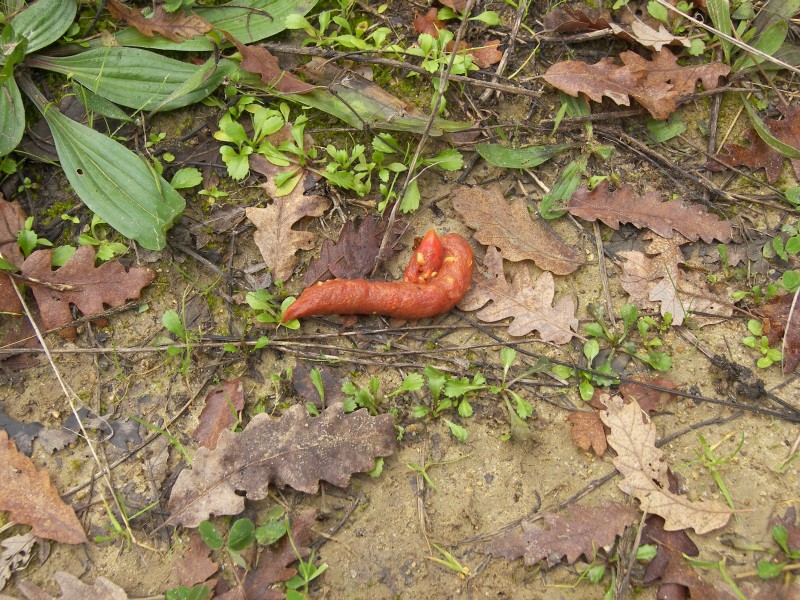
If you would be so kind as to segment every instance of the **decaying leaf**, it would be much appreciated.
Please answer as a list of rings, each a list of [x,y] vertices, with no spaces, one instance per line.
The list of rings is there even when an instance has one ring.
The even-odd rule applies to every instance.
[[[278,92],[288,94],[301,94],[313,91],[317,87],[304,82],[293,74],[281,69],[277,58],[266,49],[259,46],[243,44],[236,39],[232,39],[242,57],[241,66],[245,71],[259,75],[263,83],[273,87]]]
[[[535,330],[539,331],[542,341],[550,341],[560,344],[568,343],[578,328],[574,300],[569,296],[563,296],[554,304],[555,287],[553,277],[549,272],[543,272],[534,283],[528,265],[520,264],[513,282],[509,285],[503,270],[503,256],[495,247],[489,247],[484,258],[487,276],[475,278],[472,286],[458,305],[461,310],[468,311],[478,310],[477,319],[492,323],[512,316],[508,331],[511,336],[524,336]]]
[[[334,404],[316,418],[310,417],[301,405],[292,406],[277,420],[263,413],[255,416],[241,433],[222,431],[215,450],[199,449],[191,469],[182,471],[175,484],[169,501],[170,523],[194,527],[211,515],[234,515],[243,511],[245,497],[254,500],[266,498],[269,484],[291,487],[306,493],[316,493],[321,479],[341,487],[347,486],[353,473],[372,470],[376,458],[393,454],[395,447],[395,434],[392,415],[370,416],[365,409],[344,415],[342,404]]]
[[[0,504],[0,510],[8,511],[10,519],[31,526],[33,535],[69,544],[83,543],[87,541],[85,533],[72,508],[61,499],[46,470],[37,470],[33,462],[23,454],[19,452],[4,430],[0,430]]]
[[[677,108],[677,100],[692,93],[697,80],[701,80],[706,89],[717,88],[719,78],[728,74],[731,68],[719,62],[685,67],[678,66],[676,57],[664,47],[660,52],[654,52],[651,62],[629,50],[619,55],[624,65],[618,65],[613,58],[606,58],[592,65],[579,61],[566,61],[554,64],[544,75],[545,80],[555,87],[573,96],[583,93],[595,102],[602,101],[603,96],[607,96],[617,104],[629,106],[631,97],[648,110],[653,117],[660,120],[668,118]]]
[[[684,562],[683,555],[694,557],[699,555],[699,549],[687,534],[685,530],[671,531],[664,530],[664,519],[657,515],[649,515],[646,520],[641,539],[641,544],[652,544],[657,546],[656,556],[647,565],[643,578],[644,584],[648,586],[659,583],[658,597],[666,599],[676,597],[669,594],[683,592],[684,599],[686,591],[684,587],[677,583],[661,582],[662,578],[673,561]],[[676,587],[682,589],[672,589]]]
[[[783,353],[783,373],[792,373],[800,363],[800,305],[799,301],[792,312],[792,306],[795,296],[794,294],[785,294],[771,299],[754,311],[763,318],[762,329],[769,341],[771,346],[781,348]],[[789,321],[791,312],[791,324]]]
[[[606,435],[601,421],[598,414],[592,411],[573,411],[568,415],[567,419],[571,425],[571,439],[578,447],[585,451],[592,450],[596,456],[603,456],[607,448]]]
[[[627,26],[622,26],[615,23],[610,23],[610,28],[616,36],[625,39],[636,42],[643,46],[654,50],[659,53],[665,45],[681,45],[685,47],[690,47],[691,43],[689,39],[673,35],[663,24],[659,23],[657,30],[643,21],[637,19]]]
[[[673,394],[653,389],[645,385],[641,385],[634,380],[619,385],[619,392],[626,402],[636,401],[645,412],[650,413],[660,410],[662,404],[677,397]],[[642,379],[638,380],[644,383],[654,385],[659,387],[673,390],[677,389],[677,385],[671,379],[664,377],[653,377],[655,378]]]
[[[199,534],[195,533],[191,536],[188,549],[183,556],[183,557],[175,562],[175,568],[181,585],[189,587],[205,582],[219,570],[219,565],[210,559],[211,548],[203,541]]]
[[[590,507],[573,505],[559,513],[547,512],[540,514],[547,528],[540,527],[537,521],[522,521],[522,533],[512,530],[502,535],[490,544],[488,552],[512,561],[524,556],[525,566],[531,566],[542,560],[546,560],[550,566],[558,563],[564,555],[570,565],[582,555],[591,560],[599,548],[610,548],[619,534],[637,518],[638,513],[636,509],[619,503],[609,502],[600,507]]]
[[[107,262],[95,268],[95,249],[91,246],[80,246],[65,265],[53,271],[51,265],[51,250],[36,250],[22,264],[21,272],[26,277],[43,283],[29,283],[37,302],[43,322],[47,328],[56,328],[73,321],[69,305],[74,304],[86,317],[104,312],[104,306],[117,307],[129,300],[140,298],[141,290],[155,278],[155,274],[151,269],[143,267],[133,267],[128,270],[117,260]],[[62,336],[70,339],[76,336],[75,328],[67,328],[59,331]]]
[[[770,183],[774,184],[780,176],[784,161],[784,157],[762,140],[754,130],[750,129],[744,134],[751,144],[746,147],[731,143],[726,143],[720,152],[704,166],[708,169],[714,171],[727,170],[726,166],[714,159],[718,159],[730,166],[744,166],[754,171],[763,168]],[[774,137],[786,144],[796,148],[800,147],[800,107],[780,105],[778,108],[784,119],[761,119]],[[792,159],[791,163],[796,176],[800,179],[800,159]]]
[[[569,274],[585,264],[576,249],[563,243],[550,232],[538,219],[530,214],[524,201],[520,199],[507,203],[498,187],[482,188],[471,188],[463,186],[455,189],[451,195],[452,206],[460,213],[469,227],[476,230],[475,239],[485,246],[495,246],[501,250],[505,259],[512,261],[532,260],[539,268],[560,275]]]
[[[265,191],[273,198],[273,202],[265,208],[250,207],[246,209],[247,218],[255,225],[257,230],[254,236],[254,240],[266,263],[271,270],[275,279],[287,280],[300,260],[294,254],[299,250],[308,250],[314,247],[316,236],[313,232],[295,230],[292,226],[304,217],[310,216],[317,217],[322,216],[329,205],[329,200],[323,196],[316,194],[305,195],[302,179],[290,194],[277,198],[274,177],[285,169],[266,163],[274,171],[264,184]]]
[[[601,30],[609,28],[611,20],[610,11],[604,8],[597,8],[586,5],[569,5],[563,4],[557,6],[544,15],[542,21],[546,30],[562,33],[572,33]]]
[[[292,374],[292,384],[297,394],[307,402],[311,402],[319,409],[345,400],[346,396],[341,388],[347,378],[346,374],[333,367],[320,364],[313,367],[319,371],[325,398],[324,406],[317,390],[311,380],[310,370],[306,361],[298,360]]]
[[[692,528],[699,535],[726,526],[732,513],[731,509],[723,504],[711,501],[691,501],[670,491],[667,473],[667,465],[662,451],[655,446],[657,429],[635,401],[626,405],[621,397],[615,396],[607,400],[607,410],[601,414],[602,422],[612,430],[607,437],[608,444],[618,453],[612,462],[622,476],[619,486],[622,491],[637,498],[643,511],[661,516],[665,519],[664,529],[670,531]]]
[[[237,413],[244,408],[244,398],[243,385],[241,379],[237,378],[232,380],[222,382],[211,390],[206,397],[205,403],[199,418],[199,424],[192,437],[203,446],[211,450],[215,448],[221,431],[228,429],[237,422]]]
[[[624,185],[613,192],[609,192],[609,182],[605,179],[591,191],[585,187],[577,189],[567,204],[567,211],[573,215],[589,221],[599,220],[614,229],[618,229],[621,223],[630,223],[639,228],[647,227],[663,238],[672,238],[674,230],[693,242],[700,239],[710,244],[714,239],[724,243],[729,242],[733,234],[730,222],[721,220],[698,205],[687,205],[679,200],[664,202],[657,192],[649,192],[639,196],[631,185]]]
[[[175,42],[181,42],[209,32],[213,29],[213,25],[198,15],[180,10],[171,13],[166,11],[163,5],[157,4],[150,16],[145,16],[140,9],[131,8],[116,0],[108,0],[107,9],[113,18],[123,20],[147,37],[154,37],[155,34],[159,34]]]
[[[21,535],[16,535],[10,536],[0,541],[0,546],[4,547],[0,555],[0,592],[5,586],[13,572],[23,569],[29,562],[32,556],[34,546],[37,541],[36,536],[31,532]]]
[[[679,247],[687,240],[678,235],[669,240],[649,233],[647,237],[651,241],[645,253],[638,251],[622,251],[617,254],[625,260],[620,281],[623,288],[630,296],[632,301],[642,307],[648,307],[650,302],[659,302],[661,314],[672,313],[674,325],[681,325],[689,313],[696,312],[724,316],[732,314],[732,309],[728,303],[713,298],[705,291],[699,278],[694,279],[679,267],[685,262]]]
[[[355,279],[365,277],[372,271],[385,231],[387,222],[370,214],[359,223],[355,220],[346,221],[337,242],[325,240],[322,245],[319,258],[312,261],[304,275],[304,285],[309,286],[316,282],[330,277]],[[397,242],[405,226],[397,220],[395,224],[394,232],[386,248],[386,257],[389,258],[395,254]]]
[[[434,38],[438,38],[438,32],[446,27],[444,22],[441,21],[437,18],[438,14],[438,9],[434,8],[430,8],[426,14],[422,15],[414,12],[413,27],[416,32],[420,34],[426,33],[433,36]]]
[[[61,590],[61,596],[55,597],[50,595],[28,580],[21,581],[18,586],[20,590],[28,600],[128,600],[128,596],[123,589],[104,577],[98,577],[92,585],[85,584],[76,577],[68,573],[59,571],[54,576]]]
[[[11,202],[6,202],[3,195],[0,191],[0,256],[4,259],[18,268],[22,266],[24,259],[18,243],[18,234],[24,227],[26,215],[17,201]],[[22,314],[22,307],[14,290],[12,279],[7,275],[0,273],[0,313]]]

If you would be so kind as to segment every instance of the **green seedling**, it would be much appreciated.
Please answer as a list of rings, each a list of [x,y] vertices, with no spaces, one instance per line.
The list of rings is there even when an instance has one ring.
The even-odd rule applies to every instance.
[[[182,455],[188,466],[192,466],[192,461],[190,456],[184,445],[176,437],[171,434],[164,428],[159,427],[146,421],[135,415],[129,415],[129,417],[151,431],[164,436],[179,452]]]
[[[316,28],[307,18],[300,15],[294,14],[287,16],[286,21],[287,29],[302,30],[309,36],[301,44],[306,45],[314,44],[319,47],[327,47],[340,48],[347,50],[372,51],[380,50],[389,51],[401,51],[400,46],[390,44],[389,37],[393,31],[387,27],[373,27],[364,19],[353,24],[349,20],[351,5],[336,10],[330,10],[322,11],[317,17],[317,24]]]
[[[106,535],[99,535],[94,537],[94,543],[103,543],[121,539],[125,540],[125,549],[128,550],[134,541],[130,527],[130,523],[135,519],[159,504],[158,500],[131,515],[128,514],[128,510],[121,495],[117,495],[117,505],[122,515],[122,524],[116,516],[104,496],[102,498],[110,523],[106,528],[108,532]]]
[[[288,307],[296,299],[293,297],[288,297],[279,303],[277,295],[273,295],[266,289],[262,288],[254,292],[248,292],[246,296],[246,301],[250,307],[257,311],[255,319],[261,323],[275,324],[280,327],[284,327],[293,330],[299,329],[300,325],[299,320],[295,319],[285,322],[282,321],[282,316]],[[279,294],[282,289],[281,282],[276,282],[279,289]]]
[[[782,573],[800,568],[800,548],[790,548],[788,545],[789,537],[786,528],[782,525],[774,525],[771,529],[772,538],[779,547],[783,556],[776,561],[759,561],[757,567],[758,576],[762,579],[771,579],[780,576]]]
[[[740,600],[747,600],[747,597],[737,585],[734,579],[728,571],[726,567],[726,557],[723,557],[719,562],[706,561],[702,561],[686,557],[685,556],[687,564],[701,568],[714,569],[718,570],[723,578],[729,586],[733,594]]]
[[[428,556],[427,558],[456,572],[462,579],[470,576],[471,572],[470,568],[462,564],[448,551],[433,543],[431,544],[442,557]]]
[[[178,371],[185,376],[187,376],[191,365],[191,350],[192,346],[198,339],[198,335],[194,332],[188,330],[186,326],[185,305],[183,301],[180,316],[175,310],[166,310],[162,316],[162,323],[165,328],[183,343],[184,347],[180,348],[168,345],[167,352],[170,356],[175,356],[182,355]],[[167,339],[167,344],[172,343]]]
[[[380,383],[376,377],[371,377],[368,387],[364,388],[348,380],[343,384],[342,389],[346,396],[343,404],[345,413],[353,412],[359,408],[365,408],[373,415],[378,414],[378,406],[381,402],[379,391]]]
[[[735,509],[734,503],[731,495],[720,473],[719,467],[731,461],[740,452],[744,442],[744,434],[742,433],[740,441],[734,451],[726,457],[718,457],[713,453],[724,441],[730,438],[733,434],[731,433],[726,435],[718,442],[712,445],[709,444],[702,434],[698,434],[698,439],[700,443],[700,449],[695,449],[695,453],[697,457],[697,461],[705,467],[712,476],[717,486],[731,509]]]
[[[54,244],[45,238],[39,238],[35,231],[32,230],[34,217],[28,217],[25,221],[23,229],[19,231],[17,238],[17,242],[21,251],[26,258],[38,247],[52,247]]]
[[[451,464],[465,459],[470,457],[472,455],[470,454],[446,461],[424,462],[423,465],[419,465],[412,463],[406,463],[408,468],[420,474],[428,485],[433,489],[437,489],[436,486],[431,479],[427,471],[432,467]]]
[[[202,584],[197,584],[197,585],[190,587],[183,586],[169,590],[165,593],[165,600],[208,600],[213,597],[214,592],[209,586]]]
[[[742,343],[748,347],[758,349],[762,355],[757,361],[757,366],[764,369],[768,368],[774,364],[782,362],[783,354],[779,350],[769,347],[769,341],[762,331],[762,321],[755,319],[749,319],[747,326],[751,335],[743,338]]]
[[[102,218],[97,215],[93,215],[88,233],[82,233],[78,238],[78,243],[83,246],[95,246],[97,259],[101,261],[108,261],[113,259],[126,253],[129,249],[127,245],[117,242],[110,241],[108,238],[108,233],[105,229],[106,222]]]

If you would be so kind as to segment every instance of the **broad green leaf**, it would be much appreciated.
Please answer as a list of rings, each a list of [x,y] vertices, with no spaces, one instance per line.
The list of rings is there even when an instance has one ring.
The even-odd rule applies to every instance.
[[[73,90],[75,97],[87,108],[87,115],[94,113],[101,116],[126,122],[130,122],[134,120],[121,108],[112,102],[96,94],[84,86],[77,82],[73,82]]]
[[[287,16],[291,14],[306,15],[315,5],[318,0],[233,0],[227,4],[215,7],[196,8],[192,11],[211,23],[219,30],[224,31],[244,44],[248,44],[274,36],[286,29],[285,21]],[[214,51],[214,45],[209,38],[202,36],[181,42],[174,42],[161,36],[147,37],[131,26],[115,35],[115,41],[122,46],[127,46],[178,51]]]
[[[19,36],[13,29],[11,25],[5,25],[0,33],[0,84],[13,77],[15,66],[23,60],[26,52],[27,42],[24,37]]]
[[[564,144],[549,146],[534,146],[516,149],[496,144],[480,144],[475,148],[482,158],[496,167],[519,169],[533,168],[549,160],[558,153],[570,147],[568,144]]]
[[[212,523],[208,521],[202,521],[198,527],[198,532],[203,540],[210,549],[215,550],[221,549],[224,543],[222,537]]]
[[[251,545],[255,540],[255,525],[251,520],[244,518],[235,521],[228,534],[227,545],[228,549],[237,552],[241,552]]]
[[[774,54],[784,43],[788,34],[788,21],[776,21],[770,25],[752,42],[751,46],[756,49],[761,51],[770,56]],[[754,64],[759,64],[767,60],[760,56],[751,56],[747,54],[742,50],[744,54],[735,61],[732,67],[732,72],[735,73],[754,66]]]
[[[198,66],[137,48],[98,48],[67,57],[32,57],[28,62],[33,66],[64,74],[77,81],[96,94],[120,105],[139,110],[170,110],[195,103],[211,93],[235,67],[235,62],[226,60],[221,61],[213,68],[209,69],[209,64]],[[188,81],[191,85],[192,90],[185,87]]]
[[[185,204],[184,199],[140,157],[107,136],[69,119],[52,106],[46,106],[37,102],[51,130],[61,165],[71,185],[81,199],[90,209],[123,235],[135,240],[147,249],[160,250],[166,245],[165,233],[183,211]]]
[[[732,25],[730,15],[730,9],[729,0],[707,0],[706,4],[707,10],[712,22],[713,26],[721,32],[730,36],[732,35]],[[723,51],[725,62],[729,64],[730,55],[732,44],[724,39],[720,39]]]
[[[687,127],[680,119],[679,115],[676,113],[666,121],[660,121],[649,118],[646,125],[650,137],[653,143],[657,144],[662,143],[684,133]]]
[[[0,156],[5,156],[15,149],[20,142],[24,133],[25,121],[24,105],[16,82],[12,76],[0,85]]]
[[[399,207],[401,212],[405,214],[411,212],[416,211],[419,207],[420,200],[421,196],[417,179],[413,178],[409,184],[405,192]]]
[[[29,40],[25,53],[31,53],[49,45],[54,42],[63,35],[74,21],[77,9],[77,0],[39,0],[23,10],[12,19],[12,26],[15,32]]]
[[[179,170],[175,173],[170,182],[173,188],[178,189],[184,189],[194,187],[203,183],[203,178],[201,172],[196,167],[187,167]]]
[[[552,219],[557,218],[563,215],[565,210],[565,205],[579,185],[587,164],[586,158],[581,158],[570,163],[564,170],[559,179],[549,193],[544,196],[541,202],[540,209],[541,216],[546,219]]]
[[[794,147],[785,143],[773,136],[771,132],[763,122],[758,115],[747,99],[743,97],[743,103],[754,129],[759,137],[773,150],[790,159],[800,159],[800,149]]]
[[[764,31],[771,25],[780,21],[787,21],[795,16],[800,10],[800,0],[769,0],[759,11],[753,23],[758,31]]]

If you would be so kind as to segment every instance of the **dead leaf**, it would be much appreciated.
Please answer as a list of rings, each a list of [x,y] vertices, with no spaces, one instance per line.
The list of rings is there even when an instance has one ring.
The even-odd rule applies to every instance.
[[[353,473],[371,470],[377,457],[391,455],[395,448],[395,434],[392,414],[371,417],[365,409],[344,415],[342,404],[334,404],[316,418],[310,417],[302,406],[292,406],[277,420],[263,413],[256,415],[241,433],[222,431],[215,451],[199,448],[191,469],[184,469],[176,481],[169,501],[170,523],[194,527],[211,515],[236,515],[244,509],[244,499],[258,500],[267,497],[269,483],[290,487],[306,493],[316,493],[321,479],[340,487],[347,486]]]
[[[199,418],[199,425],[195,430],[192,437],[203,446],[211,450],[215,448],[220,434],[223,430],[230,429],[237,421],[237,413],[244,409],[244,393],[241,379],[237,378],[232,380],[222,382],[216,386],[207,394],[204,406]]]
[[[218,571],[219,565],[210,559],[211,550],[196,532],[191,537],[189,546],[182,558],[175,562],[175,570],[182,586],[190,587],[205,582]]]
[[[566,61],[554,64],[544,75],[544,79],[553,86],[573,96],[583,93],[595,102],[601,102],[605,95],[619,105],[629,106],[631,97],[648,110],[653,117],[660,120],[668,118],[677,108],[677,100],[694,92],[696,82],[699,78],[707,90],[717,88],[719,77],[727,75],[730,70],[728,66],[718,62],[686,67],[678,66],[676,57],[664,47],[660,52],[653,52],[651,62],[628,50],[619,55],[624,65],[618,65],[614,59],[606,58],[592,65],[579,61]]]
[[[608,29],[611,21],[611,13],[606,9],[593,7],[586,5],[559,5],[547,13],[542,20],[545,30],[562,33],[575,33]]]
[[[18,268],[22,266],[24,258],[18,243],[18,234],[24,227],[27,216],[17,201],[7,202],[0,191],[0,256]],[[0,274],[0,313],[22,314],[22,307],[13,288],[13,281],[8,275]]]
[[[639,228],[647,227],[663,238],[672,238],[675,230],[692,242],[701,239],[709,244],[715,239],[724,243],[730,241],[733,233],[730,221],[721,220],[698,205],[686,205],[677,200],[664,202],[657,192],[649,192],[643,195],[637,194],[632,186],[624,185],[613,192],[609,192],[609,182],[605,179],[591,191],[585,187],[578,188],[570,199],[566,208],[573,215],[589,221],[599,220],[613,229],[618,229],[621,223],[630,223]]]
[[[512,284],[507,283],[503,270],[503,256],[495,247],[489,247],[484,258],[484,265],[487,270],[487,277],[476,277],[470,289],[458,305],[461,310],[468,311],[479,310],[475,316],[482,321],[493,322],[512,317],[508,330],[509,334],[515,336],[527,335],[534,330],[539,331],[542,340],[561,344],[568,343],[578,328],[579,323],[575,315],[574,300],[569,296],[563,296],[554,304],[555,287],[553,277],[549,272],[543,272],[534,283],[528,265],[520,265]]]
[[[635,401],[626,405],[621,397],[615,396],[606,401],[607,410],[600,415],[603,423],[612,430],[607,437],[608,444],[618,453],[612,462],[623,478],[618,485],[622,491],[637,498],[644,512],[659,515],[665,519],[664,529],[670,531],[692,528],[699,535],[723,527],[728,523],[732,510],[721,503],[710,501],[691,501],[670,491],[667,472],[667,465],[662,451],[655,446],[656,438],[656,428]]]
[[[155,274],[151,269],[143,267],[132,267],[127,271],[119,260],[106,262],[95,269],[95,249],[90,246],[80,246],[65,265],[52,272],[51,264],[51,250],[36,250],[22,264],[21,272],[25,277],[43,282],[43,284],[29,283],[37,302],[43,322],[48,329],[56,328],[73,321],[69,304],[74,304],[86,317],[104,312],[104,306],[117,307],[129,300],[140,298],[141,290],[155,278]],[[62,337],[73,339],[76,334],[74,327],[58,331]],[[67,286],[63,290],[50,286]]]
[[[39,537],[69,544],[83,543],[87,541],[85,533],[72,508],[62,501],[45,468],[38,471],[30,459],[18,451],[4,430],[0,430],[0,510],[8,511],[11,520],[31,526],[33,534]]]
[[[21,581],[18,586],[23,595],[29,600],[85,600],[89,597],[93,600],[128,600],[128,596],[123,589],[104,577],[97,577],[93,585],[84,584],[77,577],[65,572],[57,572],[54,577],[61,590],[61,596],[55,597],[50,595],[28,580]]]
[[[599,457],[603,456],[607,448],[606,435],[601,421],[597,412],[587,411],[574,411],[569,414],[567,419],[571,425],[571,439],[578,447],[585,451],[591,450]]]
[[[672,561],[684,562],[684,555],[694,557],[699,555],[699,549],[687,534],[685,530],[669,531],[664,530],[664,519],[657,515],[649,515],[646,520],[641,539],[641,544],[653,544],[657,546],[656,556],[646,565],[643,580],[644,584],[648,586],[659,583],[657,597],[666,599],[673,598],[686,598],[686,588],[678,583],[664,583],[660,581]]]
[[[610,24],[611,29],[617,37],[638,43],[643,46],[654,50],[659,53],[664,46],[674,44],[686,47],[692,46],[690,40],[684,37],[675,36],[665,28],[664,24],[658,23],[658,30],[637,19],[627,26],[621,26],[615,23]]]
[[[609,502],[600,507],[590,507],[573,505],[559,513],[544,512],[540,515],[547,528],[543,528],[531,521],[522,521],[522,534],[515,530],[507,531],[489,545],[488,552],[512,561],[524,555],[524,564],[529,567],[542,560],[546,560],[550,566],[558,563],[564,555],[570,565],[582,555],[589,561],[599,548],[609,548],[615,540],[637,517],[638,513],[636,509],[619,503]]]
[[[439,3],[459,13],[463,13],[467,6],[467,0],[439,0]]]
[[[139,10],[127,6],[116,0],[108,0],[107,8],[113,19],[123,20],[147,37],[154,37],[155,34],[159,34],[175,42],[181,42],[209,32],[213,29],[213,25],[198,15],[180,10],[171,13],[166,11],[162,4],[156,4],[151,16],[147,17]]]
[[[292,374],[292,384],[297,394],[307,402],[311,402],[319,409],[340,402],[344,402],[346,397],[341,388],[343,384],[347,379],[346,375],[329,366],[318,364],[315,368],[319,370],[322,381],[325,398],[324,407],[319,395],[310,378],[310,371],[307,365],[306,361],[298,360]]]
[[[275,279],[287,280],[292,274],[299,261],[295,254],[298,250],[308,250],[314,247],[316,234],[306,231],[293,230],[293,225],[303,218],[309,216],[318,217],[324,214],[329,205],[329,200],[323,196],[316,194],[305,195],[302,179],[289,195],[281,197],[275,196],[277,190],[274,183],[274,176],[281,172],[282,168],[271,165],[274,169],[273,177],[269,177],[264,187],[273,200],[272,204],[264,208],[248,207],[246,211],[247,217],[256,227],[257,231],[254,235],[254,240]]]
[[[476,230],[475,239],[485,246],[495,246],[501,250],[505,259],[512,261],[532,260],[539,268],[560,275],[569,274],[585,264],[576,249],[563,243],[550,232],[537,217],[531,216],[523,199],[507,203],[498,187],[482,188],[461,186],[451,194],[452,205],[461,215],[469,227]]]
[[[787,548],[791,551],[796,551],[800,550],[800,524],[797,519],[797,512],[796,507],[792,506],[787,508],[783,515],[777,515],[770,519],[770,527],[777,525],[784,527],[787,535],[786,544]]]
[[[436,8],[430,8],[425,15],[421,15],[415,11],[414,12],[413,29],[420,34],[426,33],[438,39],[438,32],[443,29],[445,29],[445,23],[437,19],[438,11]]]
[[[25,568],[31,559],[34,546],[37,541],[36,536],[31,532],[25,534],[10,536],[0,541],[0,545],[5,549],[0,554],[0,591],[3,589],[13,573]]]
[[[646,238],[652,240],[645,253],[638,251],[622,251],[617,254],[625,260],[620,281],[623,288],[630,296],[631,301],[643,308],[648,307],[650,302],[659,302],[661,314],[672,313],[674,325],[681,325],[689,313],[696,312],[725,316],[732,314],[732,307],[723,301],[712,299],[695,272],[694,278],[684,272],[679,266],[685,262],[679,247],[686,241],[679,235],[670,240],[649,233]]]
[[[643,410],[648,413],[656,412],[661,409],[661,404],[676,398],[674,394],[653,389],[644,385],[637,384],[634,380],[619,385],[619,392],[626,402],[636,401]],[[664,388],[675,390],[677,386],[671,379],[664,377],[653,377],[655,378],[641,379],[642,383],[650,384]]]
[[[337,243],[325,239],[322,245],[319,258],[312,261],[304,275],[304,285],[309,286],[318,281],[333,277],[351,279],[363,278],[371,272],[384,235],[387,222],[369,214],[358,224],[357,220],[347,221],[342,229]],[[396,253],[396,245],[406,225],[397,220],[395,224],[395,229],[386,249],[388,259]]]
[[[744,134],[751,144],[746,147],[737,144],[727,143],[723,146],[722,150],[706,164],[705,168],[714,171],[722,171],[728,168],[714,159],[718,159],[733,167],[744,166],[754,171],[763,168],[770,183],[774,184],[780,176],[784,160],[783,156],[764,142],[752,128]],[[783,116],[782,120],[765,118],[762,120],[773,136],[784,143],[796,148],[800,147],[800,107],[782,105],[777,108]],[[791,163],[796,176],[800,179],[800,159],[792,159]]]
[[[467,51],[470,55],[477,66],[483,70],[495,64],[499,63],[503,55],[498,49],[501,40],[488,40],[480,46],[474,47],[470,47]]]
[[[234,38],[227,36],[235,45],[242,56],[241,67],[245,71],[259,75],[262,81],[266,84],[273,87],[275,91],[285,94],[301,94],[310,92],[316,89],[316,86],[306,83],[293,74],[281,69],[278,59],[265,48],[258,46],[243,44]]]

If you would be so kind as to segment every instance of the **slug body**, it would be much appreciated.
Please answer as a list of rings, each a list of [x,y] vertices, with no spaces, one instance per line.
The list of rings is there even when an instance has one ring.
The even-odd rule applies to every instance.
[[[448,234],[440,239],[432,230],[427,234],[414,253],[401,282],[376,282],[359,279],[332,279],[306,288],[298,298],[284,313],[283,321],[314,315],[333,315],[377,314],[409,320],[435,316],[450,311],[460,300],[470,287],[473,269],[473,252],[467,241],[458,234]]]

